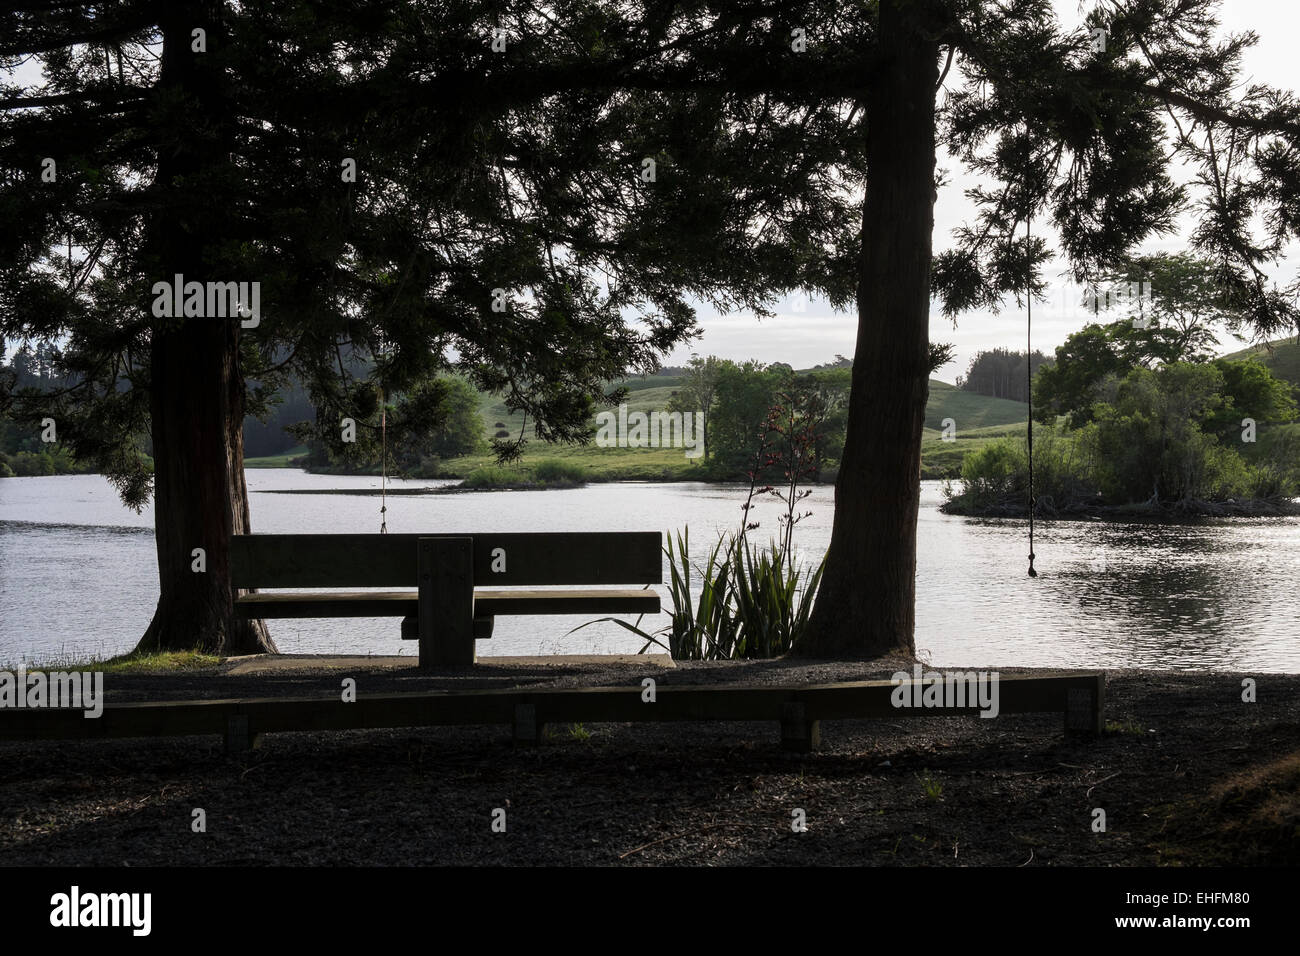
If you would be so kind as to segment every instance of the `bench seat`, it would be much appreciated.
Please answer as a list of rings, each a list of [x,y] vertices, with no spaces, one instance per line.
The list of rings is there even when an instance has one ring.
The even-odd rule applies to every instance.
[[[235,614],[246,619],[399,617],[401,638],[419,641],[420,669],[472,665],[476,660],[475,642],[491,638],[496,616],[650,614],[660,612],[660,595],[644,586],[663,584],[662,535],[657,532],[496,532],[483,534],[308,534],[232,535],[230,542],[230,582]]]
[[[661,607],[659,595],[652,589],[598,589],[533,590],[475,589],[473,611],[476,618],[504,615],[583,614],[598,613],[658,613]],[[240,617],[258,619],[285,618],[418,616],[418,590],[362,592],[265,592],[245,595],[236,599],[235,610]]]

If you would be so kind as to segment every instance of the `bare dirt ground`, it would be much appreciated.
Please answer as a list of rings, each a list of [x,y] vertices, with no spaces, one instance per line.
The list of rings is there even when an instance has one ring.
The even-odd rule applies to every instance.
[[[1110,671],[1105,704],[1109,731],[1097,739],[1065,738],[1060,714],[826,722],[817,754],[793,755],[779,751],[776,724],[723,723],[603,724],[551,727],[542,747],[515,749],[504,726],[266,735],[260,750],[228,757],[215,737],[60,743],[0,743],[0,863],[7,865],[445,865],[1028,865],[1300,864],[1300,675]],[[426,678],[404,663],[353,661],[341,669],[326,662],[267,670],[234,663],[190,674],[108,676],[109,700],[338,695],[340,675],[356,677],[359,693],[463,687],[637,684],[646,673],[665,685],[731,682],[798,684],[888,676],[911,661],[680,663],[673,669],[647,662],[497,663]],[[1258,703],[1242,702],[1242,678],[1258,680]],[[205,811],[206,833],[193,832],[194,810]],[[495,809],[505,810],[505,833],[492,831]],[[1093,832],[1096,809],[1105,810],[1105,832]],[[792,831],[797,809],[807,818],[806,832]]]

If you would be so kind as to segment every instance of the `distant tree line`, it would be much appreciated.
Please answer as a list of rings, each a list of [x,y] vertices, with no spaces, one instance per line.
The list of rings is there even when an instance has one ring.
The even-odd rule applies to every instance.
[[[59,369],[54,359],[55,351],[50,344],[40,344],[34,347],[21,346],[9,361],[0,363],[0,478],[65,474],[88,470],[79,466],[67,448],[57,441],[57,421],[52,432],[43,426],[35,428],[14,422],[8,413],[15,396],[66,389],[76,384],[76,380]],[[56,440],[48,442],[42,438],[47,433]]]
[[[1035,350],[1029,360],[1032,369],[1026,369],[1026,352],[998,348],[978,352],[971,361],[965,376],[959,376],[956,382],[958,388],[985,396],[1023,402],[1027,402],[1029,397],[1029,371],[1036,375],[1040,367],[1051,360],[1040,351]]]
[[[436,381],[421,392],[422,399],[404,413],[422,416],[423,426],[393,440],[388,450],[390,470],[395,474],[436,474],[438,460],[484,451],[483,423],[478,413],[479,393],[464,379],[450,377]],[[338,460],[314,435],[318,414],[304,385],[291,379],[279,392],[262,396],[258,414],[244,417],[244,446],[247,458],[277,456],[305,443],[308,449],[302,463],[310,470],[335,471],[377,470],[382,439],[378,428],[360,430],[361,437],[374,445],[373,464],[365,469]],[[83,473],[94,469],[77,461],[66,445],[42,440],[42,429],[17,424],[7,414],[5,405],[0,403],[0,478]],[[53,345],[20,346],[9,360],[0,362],[0,396],[11,403],[13,397],[81,388],[82,376],[62,368]],[[394,411],[390,405],[389,421],[394,437],[399,433]],[[151,456],[151,442],[145,438],[143,452]],[[377,395],[373,423],[379,423]],[[53,433],[57,436],[59,423],[55,420]]]

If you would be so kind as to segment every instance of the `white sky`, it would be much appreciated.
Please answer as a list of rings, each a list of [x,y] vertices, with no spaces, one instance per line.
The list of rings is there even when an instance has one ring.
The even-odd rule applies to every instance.
[[[824,300],[813,299],[800,314],[790,301],[775,306],[776,318],[760,321],[749,315],[735,314],[720,316],[706,304],[697,304],[703,336],[690,345],[676,349],[664,362],[669,365],[683,365],[692,352],[737,360],[782,361],[798,369],[830,361],[836,353],[852,357],[856,333],[856,312],[835,313]],[[1300,63],[1294,45],[1300,33],[1300,3],[1295,0],[1225,0],[1220,9],[1222,25],[1228,33],[1254,29],[1260,40],[1243,58],[1242,79],[1292,90],[1300,89]],[[934,377],[950,382],[965,372],[971,359],[978,351],[1000,347],[1022,350],[1025,346],[1025,312],[1012,301],[999,314],[968,312],[959,317],[956,329],[933,304],[931,315],[931,340],[955,344],[955,359],[936,373]],[[1064,278],[1049,303],[1034,302],[1033,345],[1048,355],[1088,320],[1077,308],[1068,305]],[[962,193],[976,182],[955,160],[939,162],[948,171],[950,183],[940,191],[935,210],[935,252],[951,246],[950,230],[971,218],[973,206]],[[1181,251],[1192,221],[1185,219],[1180,235],[1172,235],[1143,247],[1149,251]],[[1078,0],[1052,0],[1066,28],[1081,20]],[[1283,285],[1296,275],[1295,249],[1273,274]],[[1222,353],[1243,347],[1231,335],[1220,335]]]

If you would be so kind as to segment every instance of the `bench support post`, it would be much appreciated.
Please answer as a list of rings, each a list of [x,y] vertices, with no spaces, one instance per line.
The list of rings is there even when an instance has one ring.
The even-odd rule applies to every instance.
[[[251,732],[248,715],[232,715],[227,720],[225,739],[225,752],[230,753],[239,753],[258,748],[261,743],[261,735]]]
[[[475,640],[486,640],[491,638],[494,630],[494,617],[475,617],[473,623]],[[418,640],[419,634],[419,620],[417,616],[402,617],[400,628],[401,638],[405,640]]]
[[[1089,686],[1077,688],[1068,688],[1065,716],[1065,728],[1067,735],[1074,734],[1099,735],[1104,731],[1104,719],[1103,706],[1105,677],[1103,672],[1089,680]]]
[[[792,752],[807,753],[817,750],[820,745],[820,721],[806,719],[805,704],[795,702],[784,704],[782,708],[781,731],[781,749]]]
[[[420,539],[418,545],[419,664],[421,671],[441,666],[464,666],[475,664],[472,537],[432,537]]]
[[[536,705],[529,703],[520,703],[515,705],[512,726],[512,736],[515,746],[535,746],[539,744],[543,733],[543,725],[538,723],[536,715]]]

